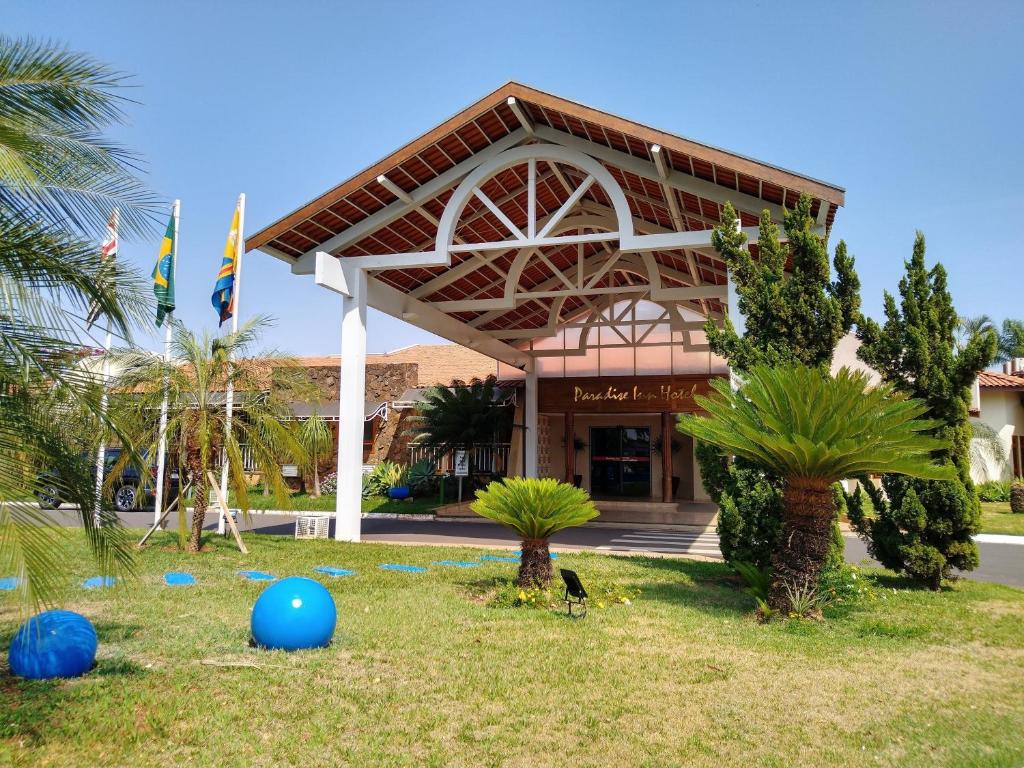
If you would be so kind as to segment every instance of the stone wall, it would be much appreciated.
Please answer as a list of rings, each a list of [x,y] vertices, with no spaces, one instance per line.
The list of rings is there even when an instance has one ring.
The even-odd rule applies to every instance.
[[[410,461],[408,446],[415,436],[408,432],[413,425],[411,419],[415,412],[411,409],[400,411],[392,411],[391,418],[395,423],[395,428],[392,438],[389,443],[386,458],[391,461],[406,464]]]
[[[375,364],[366,364],[366,401],[391,401],[398,398],[408,389],[417,387],[418,382],[418,363],[397,363]],[[314,366],[305,369],[310,378],[319,389],[324,402],[339,401],[339,368],[335,366]]]

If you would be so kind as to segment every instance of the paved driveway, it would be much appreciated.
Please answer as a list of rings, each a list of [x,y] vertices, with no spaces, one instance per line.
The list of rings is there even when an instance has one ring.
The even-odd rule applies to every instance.
[[[551,539],[554,550],[592,550],[613,553],[655,554],[665,556],[721,558],[714,529],[634,527],[591,525],[558,533]],[[489,522],[379,518],[363,518],[363,540],[389,543],[482,546],[497,548],[518,548],[519,540],[504,527]],[[978,538],[982,565],[969,576],[974,579],[1024,587],[1024,537],[989,536],[983,535]],[[251,516],[252,529],[258,533],[289,535],[294,533],[294,516],[274,514],[255,514]],[[845,538],[847,562],[856,563],[869,559],[864,545],[857,537],[847,534]],[[128,527],[145,528],[152,524],[152,512],[122,513],[121,518]],[[78,525],[77,514],[72,509],[63,509],[56,515],[63,524]],[[213,529],[216,517],[207,514],[206,528]]]

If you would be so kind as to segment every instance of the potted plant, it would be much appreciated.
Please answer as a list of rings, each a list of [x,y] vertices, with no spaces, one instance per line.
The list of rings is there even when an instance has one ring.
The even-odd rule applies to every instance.
[[[406,466],[392,462],[383,462],[382,478],[384,486],[388,488],[387,494],[390,499],[397,500],[402,500],[410,497],[411,493],[408,483],[408,469]]]
[[[579,466],[578,455],[579,453],[587,448],[587,443],[575,433],[572,437],[574,453],[578,456],[574,466]],[[577,473],[573,475],[573,484],[575,488],[580,488],[582,484],[582,474]]]

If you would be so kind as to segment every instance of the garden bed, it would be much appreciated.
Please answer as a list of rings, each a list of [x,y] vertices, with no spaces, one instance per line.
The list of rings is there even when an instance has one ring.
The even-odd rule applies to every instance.
[[[250,509],[255,512],[264,511],[321,511],[334,512],[336,508],[336,496],[332,494],[325,494],[315,498],[305,494],[296,494],[290,497],[288,510],[278,510],[279,505],[273,496],[264,496],[258,493],[252,493],[249,498]],[[381,497],[362,499],[362,513],[373,512],[395,514],[432,514],[439,504],[436,497],[396,501]],[[235,506],[234,501],[230,506]]]

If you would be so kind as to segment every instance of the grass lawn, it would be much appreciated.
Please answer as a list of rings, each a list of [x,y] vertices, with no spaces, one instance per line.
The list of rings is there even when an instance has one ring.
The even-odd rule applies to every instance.
[[[201,556],[175,552],[169,533],[140,555],[138,579],[125,588],[91,592],[69,587],[63,605],[91,617],[101,637],[98,667],[81,680],[34,683],[11,678],[3,664],[18,618],[7,593],[0,593],[0,765],[414,766],[938,766],[1024,765],[1024,590],[963,580],[940,594],[908,589],[903,581],[876,571],[860,575],[874,597],[849,608],[833,607],[828,622],[754,623],[752,599],[737,589],[725,565],[672,559],[565,553],[556,563],[576,569],[594,594],[613,585],[643,590],[631,605],[608,605],[578,622],[546,609],[494,607],[487,596],[512,576],[515,564],[491,561],[468,569],[431,566],[434,559],[476,560],[483,550],[293,540],[286,537],[248,536],[248,558],[217,538]],[[315,564],[352,568],[356,576],[320,580],[330,588],[340,612],[335,641],[329,649],[291,654],[249,649],[249,610],[263,586],[238,577],[239,568],[312,576]],[[160,575],[167,570],[188,570],[199,579],[196,587],[165,588]],[[423,574],[379,570],[382,561],[430,566]],[[75,583],[92,573],[84,555],[73,559]]]
[[[1011,513],[1009,502],[981,502],[982,514],[981,533],[1024,535],[1024,515]]]
[[[427,498],[418,498],[410,500],[394,501],[384,498],[362,499],[362,512],[415,514],[431,514],[439,504],[437,496]],[[295,494],[290,499],[289,509],[299,511],[334,511],[336,507],[336,496],[332,494],[313,498],[305,494]],[[255,510],[275,509],[279,508],[273,497],[263,496],[261,492],[250,493],[249,501],[250,509]]]

